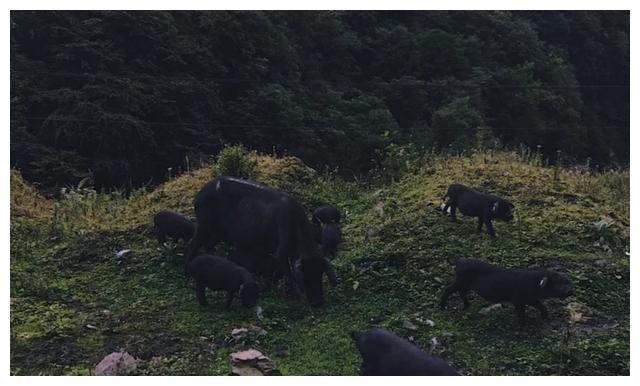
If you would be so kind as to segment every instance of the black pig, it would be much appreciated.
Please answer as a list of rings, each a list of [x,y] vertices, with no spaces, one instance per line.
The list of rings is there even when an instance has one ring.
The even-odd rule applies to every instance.
[[[200,255],[190,261],[187,267],[188,274],[196,279],[196,295],[198,300],[201,305],[206,305],[205,288],[215,291],[226,291],[226,309],[229,309],[234,296],[239,295],[243,306],[247,307],[251,307],[256,304],[258,297],[258,286],[253,277],[246,269],[229,260],[220,257],[208,255]]]
[[[248,249],[237,249],[229,256],[229,260],[246,269],[257,276],[267,279],[278,279],[282,277],[282,272],[279,271],[277,262],[271,255],[263,255],[259,252]]]
[[[194,233],[195,229],[193,222],[181,214],[172,211],[164,210],[154,215],[154,224],[159,243],[164,243],[167,236],[172,238],[176,243],[181,239],[188,241],[191,239]]]
[[[318,224],[339,223],[341,218],[341,215],[338,209],[329,205],[325,205],[318,208],[313,212],[312,219],[313,222]]]
[[[439,376],[460,375],[447,362],[440,358],[428,355],[415,345],[384,329],[373,328],[361,333],[355,332],[351,334],[360,353],[363,361],[361,366],[360,375],[369,376],[373,375],[384,376]]]
[[[336,255],[338,246],[342,241],[342,233],[340,227],[337,223],[328,223],[322,231],[322,237],[321,241],[323,252],[326,255],[333,257]]]
[[[460,259],[449,263],[455,266],[456,280],[443,291],[439,307],[444,308],[448,298],[453,292],[458,292],[464,304],[465,308],[469,306],[469,302],[465,295],[472,290],[485,299],[493,303],[508,302],[514,304],[521,324],[525,322],[525,305],[531,305],[538,309],[544,318],[548,317],[548,312],[540,299],[551,298],[566,298],[572,294],[572,284],[566,275],[553,271],[542,269],[516,269],[504,268],[489,264],[485,262],[473,259]]]
[[[324,303],[323,277],[325,273],[333,285],[336,277],[331,261],[323,258],[317,244],[314,240],[313,229],[306,210],[296,199],[287,193],[275,190],[252,181],[225,176],[215,178],[204,186],[193,200],[197,221],[196,233],[192,239],[185,266],[185,271],[189,261],[195,256],[203,245],[210,251],[218,243],[225,242],[238,249],[250,249],[258,258],[272,256],[276,265],[275,270],[284,275],[287,292],[293,294],[300,291],[304,291],[310,304],[318,307]]]
[[[512,210],[514,206],[512,203],[499,197],[480,192],[466,186],[459,184],[454,184],[449,186],[446,194],[443,199],[448,198],[443,209],[444,214],[450,207],[451,213],[452,221],[456,221],[456,209],[460,209],[461,213],[466,216],[478,217],[478,224],[477,231],[480,232],[483,224],[486,224],[488,234],[494,239],[495,234],[491,220],[498,219],[510,222],[513,218]]]
[[[323,228],[321,224],[320,223],[312,222],[311,227],[313,239],[317,244],[322,244],[322,232]]]

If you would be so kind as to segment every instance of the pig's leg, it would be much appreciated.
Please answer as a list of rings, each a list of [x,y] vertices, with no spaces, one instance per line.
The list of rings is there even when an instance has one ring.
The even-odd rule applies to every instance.
[[[546,308],[543,303],[539,300],[536,300],[529,303],[530,304],[534,307],[539,310],[543,318],[546,319],[548,318],[548,312]]]
[[[165,244],[163,243],[167,240],[166,239],[164,232],[163,232],[157,228],[156,227],[157,237],[157,238],[160,244]]]
[[[463,302],[464,306],[465,309],[469,307],[469,301],[467,297],[468,291],[469,290],[461,289],[458,292]]]
[[[193,237],[189,246],[189,251],[185,259],[185,265],[184,270],[186,276],[188,272],[188,265],[191,260],[195,257],[199,249],[205,242],[207,237],[207,233],[205,229],[206,228],[203,223],[199,223],[197,227],[196,226],[196,231],[194,237]]]
[[[197,280],[196,285],[196,294],[198,301],[200,305],[205,306],[207,305],[205,294],[206,285],[202,282],[199,280]]]
[[[486,219],[486,221],[485,221],[488,233],[492,239],[496,237],[493,226],[492,225],[491,219]]]
[[[451,203],[453,204],[450,204],[451,210],[451,217],[453,222],[458,222],[457,218],[456,217],[456,213],[457,205],[456,207],[455,203]]]
[[[480,233],[482,229],[483,222],[483,218],[482,216],[478,218],[477,232]]]
[[[445,206],[442,208],[442,212],[446,217],[448,209],[451,207],[451,201],[449,199],[445,202]]]
[[[299,290],[298,286],[302,284],[296,283],[290,262],[294,260],[292,257],[300,258],[297,256],[291,256],[294,252],[291,247],[291,243],[290,234],[293,233],[293,229],[289,229],[283,225],[285,222],[284,220],[278,227],[278,244],[274,256],[278,262],[278,266],[284,274],[285,280],[286,293],[290,296],[296,297],[299,296]]]

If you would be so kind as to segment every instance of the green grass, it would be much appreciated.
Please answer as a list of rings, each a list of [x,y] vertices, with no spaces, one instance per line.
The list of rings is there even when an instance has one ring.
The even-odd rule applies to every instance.
[[[163,207],[191,213],[190,200],[210,175],[210,170],[196,171],[176,178],[152,192],[139,191],[128,199],[118,195],[80,194],[59,202],[53,218],[31,215],[28,206],[30,191],[12,180],[12,195],[20,193],[20,211],[11,211],[11,373],[17,375],[52,374],[87,375],[106,354],[122,349],[142,360],[137,373],[151,375],[222,375],[230,373],[229,353],[242,348],[222,344],[233,328],[254,325],[268,332],[247,342],[271,358],[284,375],[356,375],[360,360],[348,332],[382,325],[428,350],[434,336],[439,341],[433,352],[447,359],[465,375],[629,375],[629,243],[629,171],[592,175],[584,171],[561,170],[557,182],[552,169],[535,165],[511,153],[485,153],[459,157],[426,158],[418,169],[389,184],[348,183],[330,175],[315,176],[293,159],[278,160],[265,157],[258,162],[259,180],[294,193],[309,207],[330,202],[346,212],[343,230],[345,241],[335,261],[340,282],[336,289],[328,289],[326,306],[316,309],[307,306],[303,300],[285,298],[282,287],[274,287],[260,298],[264,319],[235,302],[229,312],[223,309],[223,295],[208,292],[209,307],[198,306],[192,284],[183,278],[181,256],[169,256],[150,234],[152,213]],[[446,311],[437,308],[438,296],[454,274],[445,259],[471,256],[507,266],[544,266],[569,272],[575,287],[575,296],[566,300],[547,300],[551,320],[543,321],[534,309],[527,309],[528,326],[520,328],[511,305],[483,316],[477,312],[488,304],[474,295],[469,310],[461,310],[461,302],[453,296]],[[495,224],[497,241],[475,232],[476,220],[462,217],[457,225],[437,211],[448,183],[460,182],[501,194],[516,204],[519,222]],[[570,325],[564,307],[570,301],[586,305],[593,313],[590,325]],[[133,252],[119,265],[116,251],[127,248]],[[593,223],[604,217],[612,224],[598,229]],[[406,319],[420,327],[414,331],[402,327]],[[38,208],[51,205],[37,196]]]

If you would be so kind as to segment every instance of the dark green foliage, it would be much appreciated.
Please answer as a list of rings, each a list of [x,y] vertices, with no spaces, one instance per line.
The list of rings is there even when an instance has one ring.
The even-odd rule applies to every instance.
[[[253,154],[240,145],[225,147],[218,155],[214,169],[213,176],[229,176],[238,177],[246,179],[255,179],[257,172],[256,168],[257,164],[257,161],[254,154]]]
[[[367,11],[238,11],[15,11],[11,13],[11,165],[20,168],[26,178],[52,193],[91,174],[97,189],[131,188],[164,180],[170,167],[175,172],[198,165],[222,149],[222,143],[238,143],[265,153],[278,152],[296,155],[315,168],[340,166],[340,172],[352,177],[378,167],[376,155],[387,145],[382,133],[396,129],[398,141],[459,151],[499,141],[506,145],[541,146],[543,156],[553,159],[558,148],[570,161],[591,158],[592,165],[627,164],[629,159],[629,12],[569,11],[564,12],[414,11],[383,12]]]

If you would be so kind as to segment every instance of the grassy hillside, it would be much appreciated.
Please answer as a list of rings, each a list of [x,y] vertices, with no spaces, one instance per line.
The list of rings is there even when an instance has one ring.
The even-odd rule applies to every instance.
[[[235,303],[230,311],[223,310],[223,294],[208,293],[209,307],[198,306],[192,284],[182,276],[182,244],[172,248],[160,246],[151,234],[151,217],[160,209],[172,209],[193,215],[191,199],[211,175],[211,169],[196,170],[175,178],[151,192],[141,190],[126,198],[117,193],[99,194],[84,188],[69,190],[59,202],[48,202],[12,172],[11,186],[11,374],[90,374],[95,364],[112,351],[123,349],[141,360],[139,374],[172,375],[190,374],[219,375],[230,373],[229,353],[243,347],[223,344],[233,328],[259,326],[267,335],[251,335],[246,345],[264,352],[285,375],[352,375],[358,372],[359,358],[348,332],[380,325],[410,339],[429,351],[446,358],[465,375],[629,374],[629,172],[612,172],[594,175],[584,171],[546,168],[536,159],[523,160],[514,153],[482,153],[461,157],[426,157],[415,172],[387,184],[346,182],[329,175],[319,175],[294,158],[258,157],[257,180],[292,193],[310,208],[325,202],[336,205],[345,213],[343,232],[346,240],[335,261],[341,284],[329,291],[326,306],[314,310],[303,301],[285,298],[282,288],[273,288],[262,297],[263,318]],[[527,309],[528,325],[519,328],[512,305],[487,314],[478,313],[487,304],[475,295],[467,311],[454,296],[445,312],[437,308],[438,296],[454,274],[446,258],[471,256],[507,266],[543,266],[569,273],[573,281],[576,295],[563,301],[549,300],[550,321],[542,321],[535,309]],[[462,217],[462,224],[455,224],[438,212],[447,184],[461,182],[505,196],[517,205],[518,222],[496,224],[497,241],[475,232],[476,220]],[[568,304],[585,309],[582,319],[569,320]],[[133,251],[120,263],[115,253],[125,248]]]

